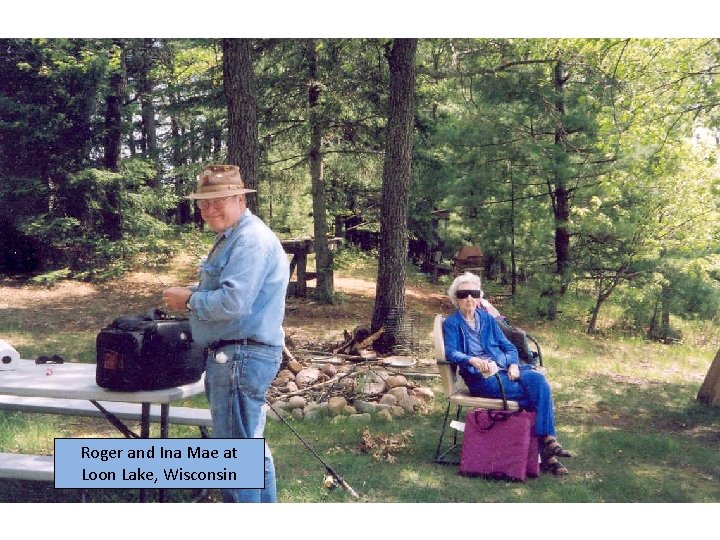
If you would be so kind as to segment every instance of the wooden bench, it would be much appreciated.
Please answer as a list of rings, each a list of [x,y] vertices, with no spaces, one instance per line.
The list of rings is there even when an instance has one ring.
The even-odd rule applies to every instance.
[[[88,400],[63,399],[36,397],[25,397],[0,395],[0,410],[8,410],[24,412],[104,418],[104,414]],[[202,427],[211,427],[211,421],[210,410],[205,408],[181,407],[174,406],[169,409],[168,422],[177,425],[186,425]],[[134,420],[139,421],[141,417],[141,405],[132,403],[100,401],[100,405],[120,420]],[[150,413],[150,422],[160,422],[160,409],[159,405],[152,405]]]
[[[35,397],[25,397],[0,395],[0,410],[9,410],[21,412],[78,416],[104,418],[104,414],[88,400],[62,399]],[[0,453],[0,478],[54,482],[54,458],[50,456],[8,453]],[[199,426],[204,434],[203,428],[211,427],[210,409],[187,407],[170,407],[168,422],[177,425]],[[141,404],[114,402],[99,402],[105,409],[120,420],[140,421],[141,417]],[[150,413],[150,422],[160,422],[160,406],[152,405]]]
[[[0,478],[11,479],[39,481],[54,482],[54,458],[50,456],[8,453],[0,453]]]

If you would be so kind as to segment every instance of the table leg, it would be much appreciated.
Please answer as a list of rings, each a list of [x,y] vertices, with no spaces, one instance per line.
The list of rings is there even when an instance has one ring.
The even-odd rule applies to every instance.
[[[307,293],[306,268],[307,270],[307,253],[303,251],[297,253],[297,257],[298,261],[297,266],[297,283],[296,296],[301,297],[305,297]]]
[[[170,405],[166,403],[161,404],[160,429],[160,438],[168,438],[169,432],[168,426],[169,424],[169,411]]]
[[[140,438],[149,438],[150,434],[150,411],[151,403],[142,403],[141,416],[141,429]]]
[[[150,410],[151,404],[143,402],[141,406],[141,420],[140,437],[145,439],[149,438],[150,434]],[[145,489],[141,489],[139,494],[140,502],[142,503],[147,502],[147,494]]]
[[[160,437],[163,439],[168,438],[169,432],[168,425],[169,411],[170,405],[166,403],[161,404],[160,423]],[[158,502],[166,502],[166,489],[159,489],[158,498]]]

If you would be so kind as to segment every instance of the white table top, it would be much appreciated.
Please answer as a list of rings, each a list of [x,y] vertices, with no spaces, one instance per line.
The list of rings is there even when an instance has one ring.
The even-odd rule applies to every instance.
[[[0,394],[6,395],[97,400],[136,403],[169,403],[204,392],[203,376],[198,382],[178,387],[151,391],[123,392],[107,390],[98,386],[95,381],[96,364],[75,363],[51,364],[37,364],[32,360],[20,359],[16,370],[0,371]]]

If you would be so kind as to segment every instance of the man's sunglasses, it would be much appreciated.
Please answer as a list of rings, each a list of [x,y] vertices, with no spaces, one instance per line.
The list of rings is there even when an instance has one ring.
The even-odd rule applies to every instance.
[[[481,297],[482,291],[480,290],[460,290],[456,291],[455,295],[457,299],[464,299],[468,297],[469,296],[471,296],[476,299]]]

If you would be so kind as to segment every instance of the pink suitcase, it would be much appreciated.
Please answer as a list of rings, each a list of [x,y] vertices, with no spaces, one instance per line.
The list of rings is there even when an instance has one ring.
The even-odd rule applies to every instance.
[[[482,476],[523,481],[529,476],[534,477],[539,475],[538,446],[537,439],[533,432],[535,413],[527,411],[510,411],[475,409],[467,412],[459,470],[459,474],[471,476]]]
[[[528,452],[528,457],[526,473],[527,477],[536,477],[540,476],[540,464],[539,445],[538,438],[534,434],[535,413],[527,413],[533,415],[530,424],[530,438]]]

